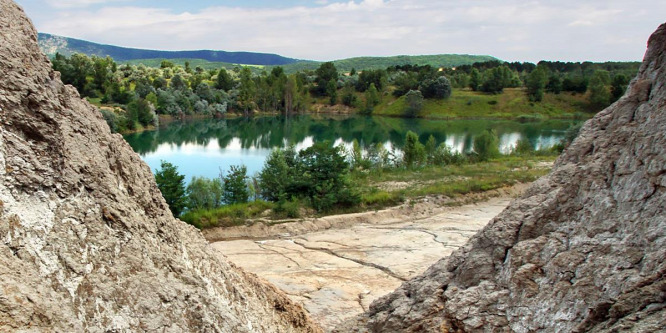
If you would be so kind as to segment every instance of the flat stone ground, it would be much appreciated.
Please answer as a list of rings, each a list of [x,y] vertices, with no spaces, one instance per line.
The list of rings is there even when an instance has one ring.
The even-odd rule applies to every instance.
[[[300,302],[323,328],[329,330],[346,318],[359,314],[367,309],[372,301],[394,290],[404,281],[421,273],[431,265],[465,243],[473,235],[506,207],[510,201],[511,197],[499,197],[475,204],[447,208],[429,216],[403,220],[399,222],[357,225],[344,229],[334,229],[266,240],[237,240],[216,242],[211,245],[237,265],[269,281],[281,289],[294,300]]]

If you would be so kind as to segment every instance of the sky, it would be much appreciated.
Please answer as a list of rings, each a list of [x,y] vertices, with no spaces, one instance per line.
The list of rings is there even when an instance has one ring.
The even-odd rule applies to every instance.
[[[39,31],[106,44],[138,48],[164,50],[194,50],[203,49],[273,53],[292,58],[325,61],[361,56],[417,55],[446,53],[490,55],[506,61],[522,61],[537,62],[541,60],[578,61],[641,61],[648,37],[666,18],[666,0],[590,0],[533,1],[525,0],[360,0],[345,1],[325,0],[290,0],[284,1],[262,0],[190,1],[151,0],[145,1],[123,0],[18,0]]]

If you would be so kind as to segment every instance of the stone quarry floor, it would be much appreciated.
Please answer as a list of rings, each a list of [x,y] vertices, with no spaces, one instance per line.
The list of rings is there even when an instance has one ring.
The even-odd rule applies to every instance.
[[[286,234],[267,239],[245,239],[213,242],[212,246],[226,256],[230,261],[276,285],[294,300],[300,302],[324,329],[329,330],[346,318],[356,315],[367,309],[372,301],[394,290],[404,281],[421,273],[428,267],[460,246],[507,206],[511,199],[507,194],[481,202],[455,207],[431,207],[420,213],[412,211],[400,219],[390,219],[325,230],[292,235]]]

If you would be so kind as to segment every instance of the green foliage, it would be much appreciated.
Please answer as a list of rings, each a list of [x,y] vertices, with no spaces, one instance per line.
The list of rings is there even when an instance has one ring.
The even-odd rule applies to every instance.
[[[555,94],[559,94],[563,89],[563,83],[561,78],[560,75],[554,73],[548,78],[548,82],[546,86],[546,91]]]
[[[452,90],[450,82],[445,76],[441,76],[434,79],[428,79],[423,81],[419,87],[419,91],[420,90],[424,98],[430,98],[443,99],[448,98],[451,94]]]
[[[619,74],[614,76],[612,81],[610,90],[611,94],[611,102],[615,102],[621,97],[623,96],[626,90],[629,80],[624,74]]]
[[[331,96],[327,94],[327,87],[328,83],[332,80],[337,83],[338,78],[338,74],[337,70],[335,66],[332,62],[324,62],[320,66],[316,71],[316,85],[313,90],[314,93],[319,96]]]
[[[259,174],[259,180],[261,184],[260,194],[265,199],[274,202],[286,197],[288,194],[287,186],[293,182],[293,173],[294,169],[288,164],[286,154],[292,154],[289,158],[290,162],[294,160],[294,150],[292,149],[286,151],[279,149],[274,149],[267,158],[261,171]]]
[[[482,81],[482,77],[479,70],[477,68],[473,68],[471,71],[470,75],[469,86],[473,91],[479,91],[481,87]]]
[[[291,200],[281,200],[277,202],[273,208],[273,212],[275,217],[280,218],[297,218],[301,217],[301,208],[303,204],[297,199]]]
[[[212,209],[220,207],[223,202],[223,184],[220,178],[210,179],[203,177],[193,177],[188,185],[186,189],[187,203],[188,210]]]
[[[186,205],[185,192],[184,176],[178,173],[177,167],[170,163],[165,161],[161,161],[161,168],[155,172],[155,177],[156,183],[171,211],[175,217],[178,217],[183,211]]]
[[[427,162],[431,165],[434,161],[435,153],[437,148],[437,144],[436,140],[433,135],[430,135],[425,145],[425,151],[427,158]]]
[[[259,217],[266,211],[275,207],[272,203],[260,200],[249,202],[222,206],[217,208],[211,209],[190,210],[183,214],[180,219],[200,229],[219,227],[227,227],[244,225],[247,219]]]
[[[326,86],[326,93],[329,97],[329,101],[330,105],[333,105],[337,104],[337,81],[336,81],[332,79],[330,80],[329,80]]]
[[[523,137],[517,141],[516,145],[513,150],[515,154],[520,155],[530,155],[534,153],[535,151],[534,147],[531,142],[527,138]]]
[[[445,144],[447,143],[441,143],[436,149],[433,155],[433,159],[432,163],[439,166],[452,165],[460,165],[467,162],[467,158],[464,154],[457,152],[453,152],[450,147]]]
[[[375,85],[375,90],[383,90],[387,85],[387,75],[386,71],[382,69],[372,70],[367,69],[363,71],[359,74],[358,81],[356,85],[356,89],[360,92],[364,92],[369,89],[371,85]]]
[[[403,148],[403,162],[407,168],[412,168],[417,167],[423,165],[426,161],[426,151],[424,146],[420,142],[417,134],[411,131],[408,131],[405,138],[405,144]]]
[[[359,103],[358,101],[358,97],[356,96],[354,88],[351,86],[346,86],[343,88],[342,97],[342,104],[343,104],[350,107],[358,107]]]
[[[473,149],[477,156],[480,161],[486,161],[492,158],[496,158],[500,155],[499,148],[499,140],[495,132],[491,130],[487,130],[482,133],[474,138]]]
[[[239,166],[232,165],[226,176],[221,176],[223,184],[223,188],[222,201],[229,205],[248,202],[249,194],[246,181],[247,179],[247,167],[243,165]]]
[[[593,75],[589,82],[588,88],[590,92],[589,101],[591,106],[597,109],[602,109],[609,105],[610,105],[611,97],[609,83],[610,85],[610,77],[608,71],[596,70]]]
[[[374,108],[380,101],[379,95],[374,83],[370,83],[370,87],[366,90],[365,95],[365,108],[363,113],[366,114],[371,114]]]
[[[233,80],[225,68],[221,68],[218,73],[217,76],[216,83],[215,87],[222,90],[227,92],[233,88],[234,84]]]
[[[254,106],[254,102],[257,89],[255,82],[252,79],[252,75],[251,70],[247,67],[243,67],[240,73],[240,89],[238,97],[238,102],[243,109],[244,110],[244,114],[248,114],[250,110],[252,110]]]
[[[404,117],[414,118],[418,116],[422,109],[424,100],[423,96],[421,92],[417,90],[410,90],[405,96],[406,106],[403,113]]]
[[[331,142],[326,141],[314,143],[316,144],[300,152],[298,156],[299,160],[298,170],[303,175],[295,180],[296,186],[309,200],[313,208],[319,212],[328,211],[336,207],[349,207],[355,205],[358,201],[358,194],[353,193],[347,177],[349,166],[345,158],[344,150],[341,146],[334,147]]]
[[[504,88],[513,86],[517,85],[514,79],[514,73],[506,66],[500,66],[489,70],[484,73],[484,80],[481,85],[480,90],[484,92],[496,94],[502,92]]]
[[[544,66],[537,66],[535,70],[534,70],[527,76],[525,85],[527,89],[527,94],[530,101],[534,102],[538,102],[542,101],[547,82],[548,82],[548,69]]]

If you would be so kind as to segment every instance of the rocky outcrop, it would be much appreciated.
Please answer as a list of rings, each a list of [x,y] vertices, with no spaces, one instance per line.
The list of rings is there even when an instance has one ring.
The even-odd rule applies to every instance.
[[[173,218],[155,184],[151,172],[119,135],[113,135],[96,109],[81,99],[75,89],[62,83],[37,45],[37,34],[21,9],[11,1],[0,0],[0,331],[100,332],[105,331],[220,332],[316,332],[321,330],[310,321],[304,311],[276,289],[222,260],[218,260],[197,230]]]
[[[535,182],[522,197],[514,202],[460,249],[431,267],[422,275],[405,283],[397,290],[374,303],[365,314],[339,327],[339,332],[535,332],[612,332],[616,331],[657,332],[666,328],[666,160],[666,23],[652,35],[642,67],[624,97],[586,123],[579,136],[557,161],[551,174]]]

